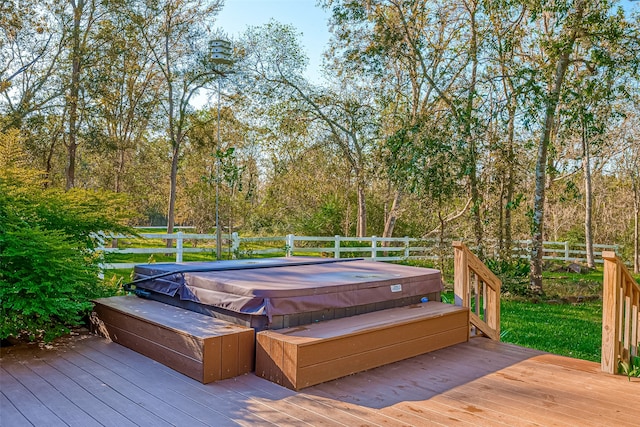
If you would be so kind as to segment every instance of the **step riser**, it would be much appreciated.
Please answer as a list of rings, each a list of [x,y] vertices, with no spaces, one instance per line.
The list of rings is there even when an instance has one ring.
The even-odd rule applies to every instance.
[[[207,316],[157,302],[133,297],[114,297],[96,300],[94,309],[97,319],[94,325],[94,329],[111,340],[129,348],[192,378],[204,383],[235,377],[253,371],[255,344],[255,334],[253,329],[240,326]]]
[[[340,321],[336,320],[285,330],[259,332],[257,336],[256,359],[256,375],[294,390],[300,389],[405,359],[467,341],[469,337],[469,313],[467,309],[429,303],[420,306],[425,316],[416,316],[415,308],[394,309],[361,315],[356,322],[352,317],[350,324],[341,331]],[[427,308],[438,307],[435,313]],[[362,327],[358,327],[357,322],[362,322]]]

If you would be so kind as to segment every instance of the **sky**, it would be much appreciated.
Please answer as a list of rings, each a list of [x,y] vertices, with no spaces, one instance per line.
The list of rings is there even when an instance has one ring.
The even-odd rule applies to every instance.
[[[245,31],[248,26],[258,26],[268,23],[272,18],[283,24],[292,24],[301,34],[301,45],[306,51],[309,61],[307,76],[310,80],[317,82],[320,78],[320,69],[322,61],[322,54],[329,40],[329,33],[327,27],[328,14],[321,8],[316,6],[316,0],[225,0],[225,4],[217,19],[217,24],[231,39],[236,38]]]
[[[322,54],[326,47],[329,39],[329,34],[327,26],[328,13],[316,5],[316,0],[226,0],[223,8],[218,17],[217,24],[231,39],[236,38],[246,30],[247,26],[258,26],[268,23],[272,18],[283,24],[291,24],[302,33],[301,43],[309,58],[309,65],[306,75],[312,82],[320,82],[321,75]],[[640,1],[622,0],[618,3],[623,6],[627,12],[633,10],[637,12],[640,8]]]

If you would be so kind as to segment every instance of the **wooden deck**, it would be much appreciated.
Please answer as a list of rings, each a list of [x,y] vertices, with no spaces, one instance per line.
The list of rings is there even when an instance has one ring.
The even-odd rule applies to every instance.
[[[599,364],[556,356],[479,338],[451,347],[295,392],[249,374],[204,385],[124,347],[95,336],[83,336],[60,348],[21,352],[3,349],[0,373],[0,426],[7,426],[165,426],[291,425],[334,426],[426,426],[430,425],[517,426],[531,425],[602,426],[639,426],[640,381],[601,373]]]

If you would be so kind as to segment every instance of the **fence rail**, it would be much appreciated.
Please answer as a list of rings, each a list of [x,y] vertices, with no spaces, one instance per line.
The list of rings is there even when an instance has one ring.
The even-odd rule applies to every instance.
[[[321,236],[301,236],[290,234],[282,236],[258,237],[241,237],[236,233],[221,235],[229,257],[250,257],[256,255],[291,256],[305,254],[314,254],[326,257],[339,258],[361,257],[367,259],[385,261],[395,261],[411,259],[421,259],[438,260],[441,254],[452,259],[451,241],[446,241],[444,248],[434,239],[423,239],[406,237],[384,238],[375,236],[367,237]],[[216,234],[172,233],[141,233],[136,236],[124,235],[116,235],[102,236],[103,243],[97,250],[105,254],[175,254],[175,262],[183,262],[184,254],[201,253],[209,253],[214,260],[216,256]],[[544,243],[544,259],[571,262],[586,262],[584,244],[551,241]],[[530,240],[514,241],[513,257],[528,258]],[[102,266],[104,270],[133,268],[137,263],[133,262],[105,262]],[[601,258],[603,251],[618,251],[618,245],[605,245],[595,244],[594,250],[597,262],[603,262]],[[161,240],[156,247],[134,247],[142,244],[139,239],[148,240]],[[116,243],[115,247],[108,247],[104,244],[109,240]],[[173,242],[171,247],[161,246],[168,240]]]

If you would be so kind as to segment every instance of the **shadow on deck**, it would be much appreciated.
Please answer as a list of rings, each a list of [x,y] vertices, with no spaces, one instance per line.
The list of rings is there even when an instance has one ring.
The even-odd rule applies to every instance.
[[[640,382],[601,373],[599,364],[554,355],[480,338],[437,351],[295,392],[249,374],[209,384],[202,384],[126,348],[96,336],[87,336],[61,348],[21,353],[3,349],[0,373],[0,426],[42,425],[115,426],[140,425],[216,426],[237,425],[392,425],[510,425],[531,425],[632,426],[638,423],[637,408],[640,403]]]

